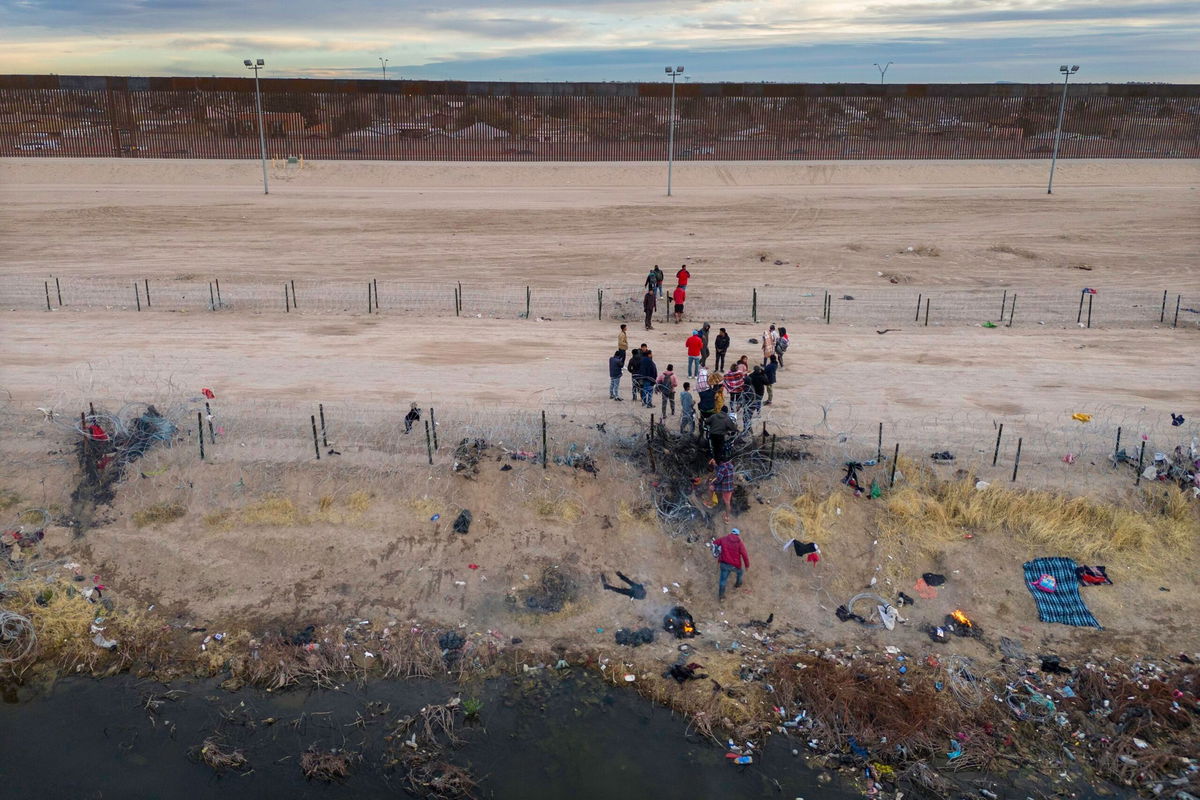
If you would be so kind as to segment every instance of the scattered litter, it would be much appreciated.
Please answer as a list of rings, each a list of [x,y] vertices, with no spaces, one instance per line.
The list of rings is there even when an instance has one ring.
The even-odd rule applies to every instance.
[[[943,585],[946,581],[945,575],[934,573],[923,573],[922,580],[931,587],[937,587]]]
[[[1072,559],[1063,557],[1033,559],[1023,565],[1025,582],[1037,606],[1039,619],[1043,622],[1054,622],[1076,626],[1102,627],[1088,609],[1080,595],[1078,578],[1075,571],[1077,566]],[[1047,591],[1046,585],[1053,587]]]
[[[464,508],[454,521],[453,526],[454,533],[467,534],[473,519],[472,512]]]
[[[1092,415],[1084,413],[1076,413],[1072,414],[1071,418],[1082,423],[1086,423],[1092,420]]]
[[[978,480],[975,484],[975,489],[981,491],[988,488],[991,484],[989,482],[982,480]]]
[[[655,631],[647,626],[636,630],[632,630],[624,628],[619,629],[615,632],[614,637],[615,642],[619,645],[634,647],[653,643],[655,639]]]
[[[955,460],[954,455],[949,451],[934,452],[930,457],[935,461],[942,462],[950,462]]]

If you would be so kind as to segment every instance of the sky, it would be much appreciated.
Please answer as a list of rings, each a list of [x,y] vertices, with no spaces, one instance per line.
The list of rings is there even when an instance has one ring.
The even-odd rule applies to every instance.
[[[960,82],[1047,82],[1059,80],[1058,64],[1079,64],[1081,82],[1200,82],[1200,0],[631,0],[214,0],[0,0],[0,74],[75,74],[177,76],[245,74],[242,58],[264,58],[267,77],[381,78],[384,57],[389,78],[538,81],[664,81],[664,66],[685,66],[685,81],[877,82],[881,67],[893,61],[882,78],[895,83]]]

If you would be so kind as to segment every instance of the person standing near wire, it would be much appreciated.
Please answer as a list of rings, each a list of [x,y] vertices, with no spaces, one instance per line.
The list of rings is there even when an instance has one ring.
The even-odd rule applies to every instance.
[[[627,356],[628,348],[627,327],[626,323],[622,323],[619,330],[617,346],[617,352],[621,359],[621,363],[623,368]]]
[[[404,416],[405,430],[405,434],[410,434],[413,423],[421,420],[421,411],[418,407],[417,402],[411,403],[409,412]]]
[[[653,326],[652,322],[653,318],[653,314],[657,307],[657,302],[655,292],[652,287],[645,294],[643,300],[643,308],[645,316],[645,330],[652,330]]]
[[[618,349],[609,360],[610,395],[610,399],[618,401],[623,401],[619,393],[619,385],[624,363],[624,354]]]
[[[653,395],[658,377],[658,369],[652,357],[652,351],[646,350],[642,355],[639,364],[640,387],[644,406],[648,408],[653,408]]]
[[[725,366],[726,353],[730,345],[730,338],[725,328],[720,328],[714,342],[716,357],[714,367],[714,371],[721,371]]]

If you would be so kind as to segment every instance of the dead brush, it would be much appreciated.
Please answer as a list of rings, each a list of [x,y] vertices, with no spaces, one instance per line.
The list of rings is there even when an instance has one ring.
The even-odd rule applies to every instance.
[[[378,654],[385,676],[393,678],[428,678],[444,674],[446,667],[441,648],[433,631],[416,631],[408,630],[399,633],[395,638],[386,640],[381,646]]]
[[[166,524],[181,518],[186,515],[187,511],[186,507],[177,503],[157,503],[134,512],[131,519],[138,528],[149,526],[158,526]]]
[[[458,744],[461,740],[456,734],[456,715],[462,702],[458,698],[454,698],[444,704],[432,704],[421,708],[419,714],[425,738],[429,741],[436,742],[442,737],[450,744]]]
[[[989,252],[1012,255],[1028,260],[1036,260],[1040,257],[1036,253],[1027,249],[1006,245],[995,245],[989,248]]]
[[[228,746],[214,737],[208,737],[197,747],[192,750],[191,754],[192,759],[208,766],[218,773],[230,770],[238,771],[245,770],[250,765],[243,751]]]
[[[475,796],[476,782],[466,770],[452,764],[441,757],[440,749],[417,749],[400,754],[398,760],[405,770],[405,784],[408,791],[416,797],[431,798],[438,800],[466,800]]]
[[[361,754],[340,749],[322,750],[313,745],[300,756],[299,765],[306,779],[330,782],[342,780],[349,776],[351,764],[363,761]]]

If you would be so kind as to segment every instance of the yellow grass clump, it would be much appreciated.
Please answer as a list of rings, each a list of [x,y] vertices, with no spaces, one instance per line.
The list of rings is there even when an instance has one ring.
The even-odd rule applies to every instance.
[[[443,504],[439,501],[426,497],[411,499],[407,504],[421,517],[428,519],[435,514],[440,514],[444,513]]]
[[[794,499],[790,504],[779,506],[772,511],[770,521],[774,534],[784,540],[791,538],[824,544],[830,541],[831,537],[830,523],[836,518],[836,510],[842,501],[837,494],[828,495],[823,498],[811,493],[806,493]]]
[[[1005,532],[1030,548],[1047,549],[1082,561],[1118,557],[1148,569],[1190,549],[1200,536],[1200,515],[1183,493],[1172,487],[1156,487],[1121,505],[1037,490],[1014,490],[992,486],[977,491],[972,479],[941,483],[925,471],[913,469],[908,484],[888,495],[880,531],[909,547],[933,553],[945,541],[962,538],[966,533]]]
[[[583,510],[580,504],[572,500],[557,498],[538,497],[531,500],[531,504],[536,513],[542,518],[559,520],[569,523],[573,523],[582,517]]]
[[[238,509],[223,509],[204,515],[204,521],[207,526],[215,528],[228,529],[236,525],[274,527],[290,527],[307,524],[308,520],[292,499],[276,496],[272,496]]]
[[[135,525],[140,528],[150,525],[158,526],[171,522],[185,516],[186,509],[183,505],[175,503],[158,503],[135,512],[132,518]]]
[[[2,489],[0,492],[0,510],[6,510],[11,508],[19,503],[21,499],[20,495],[14,491],[7,489]]]

